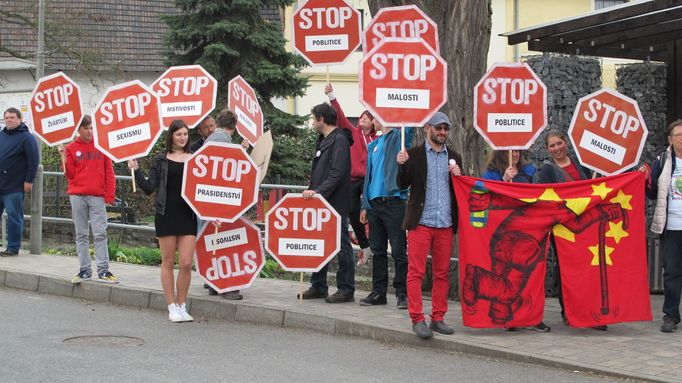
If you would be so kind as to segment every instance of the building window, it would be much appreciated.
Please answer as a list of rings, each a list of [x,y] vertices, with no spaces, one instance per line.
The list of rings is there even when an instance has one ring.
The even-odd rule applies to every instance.
[[[624,0],[595,0],[595,10],[599,10],[600,9],[614,6],[626,3],[628,1]]]

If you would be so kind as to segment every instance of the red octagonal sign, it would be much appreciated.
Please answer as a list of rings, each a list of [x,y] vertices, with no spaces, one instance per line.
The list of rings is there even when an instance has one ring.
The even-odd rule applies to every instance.
[[[80,89],[78,85],[62,72],[58,72],[49,76],[41,78],[34,89],[30,102],[30,110],[33,123],[30,130],[50,147],[71,140],[83,116],[81,106]]]
[[[261,238],[261,230],[243,217],[232,223],[222,223],[217,233],[212,224],[205,224],[197,239],[195,257],[195,264],[202,279],[215,290],[219,293],[224,293],[249,287],[257,277],[265,263],[265,258]]]
[[[240,145],[215,142],[206,142],[187,162],[184,168],[183,181],[181,195],[199,217],[204,220],[216,220],[228,222],[234,222],[257,201],[259,178],[260,169]]]
[[[229,91],[228,108],[233,111],[237,117],[237,130],[239,134],[253,146],[263,133],[264,118],[254,90],[240,75],[229,81],[228,86]]]
[[[422,39],[432,47],[436,52],[440,52],[437,27],[436,23],[423,12],[420,8],[415,5],[400,6],[381,8],[366,28],[363,34],[363,51],[365,54],[373,49],[379,42],[385,38],[393,37],[398,38],[411,38]]]
[[[268,211],[266,218],[265,247],[278,262],[284,270],[300,272],[317,272],[335,256],[340,249],[341,218],[338,214],[324,198],[319,195],[307,200],[303,199],[302,194],[289,193]]]
[[[293,14],[293,38],[294,48],[309,62],[313,65],[318,64],[335,64],[342,63],[359,46],[361,38],[360,33],[361,14],[344,0],[310,0]]]
[[[158,94],[161,104],[161,111],[164,129],[168,129],[173,120],[181,119],[188,125],[190,129],[196,126],[215,108],[217,92],[217,81],[200,65],[169,67],[152,85],[152,90]]]
[[[420,39],[403,39],[387,38],[366,55],[360,63],[360,101],[386,126],[423,125],[446,101],[447,64],[433,48]]]
[[[135,80],[108,88],[104,96],[97,105],[93,114],[93,133],[95,146],[115,162],[120,162],[144,156],[148,154],[162,131],[158,96],[139,80]]]
[[[611,175],[620,173],[630,168],[638,163],[648,132],[647,128],[636,101],[611,89],[603,89],[579,99],[575,110],[568,133],[579,160],[581,164],[601,174]]]
[[[495,150],[519,149],[528,149],[547,125],[547,92],[544,84],[526,63],[495,63],[474,87],[474,127]]]

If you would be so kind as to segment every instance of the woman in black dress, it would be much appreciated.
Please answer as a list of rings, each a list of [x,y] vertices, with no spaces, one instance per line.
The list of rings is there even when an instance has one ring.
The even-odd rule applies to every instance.
[[[169,312],[169,320],[176,322],[192,321],[193,319],[187,312],[185,304],[191,279],[191,268],[196,241],[197,219],[194,213],[181,196],[182,177],[185,162],[191,157],[188,126],[181,120],[175,120],[170,125],[165,141],[166,152],[155,158],[148,177],[144,176],[140,170],[135,172],[135,181],[148,196],[156,190],[155,207],[155,227],[162,256],[161,273],[161,280]],[[174,272],[173,268],[176,250],[178,254],[177,299],[175,295]],[[136,160],[131,160],[128,165],[133,169],[138,170],[138,164]]]

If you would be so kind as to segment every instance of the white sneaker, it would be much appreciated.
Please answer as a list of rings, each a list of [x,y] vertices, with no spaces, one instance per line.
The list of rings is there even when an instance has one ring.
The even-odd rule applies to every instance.
[[[179,322],[183,322],[184,320],[180,307],[177,306],[177,304],[173,303],[169,305],[168,306],[169,316],[169,320],[172,322],[178,323]]]
[[[187,312],[185,303],[184,303],[180,306],[179,307],[179,311],[182,317],[184,322],[191,322],[193,321],[193,317]]]

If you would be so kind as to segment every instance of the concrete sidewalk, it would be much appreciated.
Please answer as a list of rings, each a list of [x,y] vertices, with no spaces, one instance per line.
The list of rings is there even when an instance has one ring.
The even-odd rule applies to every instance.
[[[257,280],[252,287],[242,292],[245,299],[239,302],[227,301],[219,297],[208,297],[199,277],[194,274],[187,304],[195,320],[217,319],[253,322],[281,327],[300,328],[347,336],[352,335],[383,341],[473,354],[493,358],[510,360],[634,379],[661,382],[682,382],[680,333],[664,334],[659,331],[662,296],[651,296],[655,321],[612,325],[607,332],[584,329],[572,329],[562,324],[556,299],[547,299],[544,322],[552,327],[552,333],[539,333],[526,330],[513,332],[467,328],[462,325],[460,303],[451,301],[445,322],[455,327],[455,334],[450,336],[436,334],[432,340],[422,341],[412,334],[408,312],[397,309],[395,299],[390,297],[388,306],[362,307],[357,302],[367,292],[357,291],[355,303],[330,305],[320,300],[298,302],[295,297],[300,287],[296,282],[262,279]],[[74,287],[69,281],[77,271],[78,262],[76,257],[45,255],[30,255],[22,253],[19,257],[0,258],[0,286],[35,291],[43,293],[136,307],[166,310],[166,305],[162,294],[158,268],[154,267],[112,263],[111,271],[119,277],[120,284],[112,285],[91,281]],[[430,311],[430,302],[425,300],[425,309]]]

